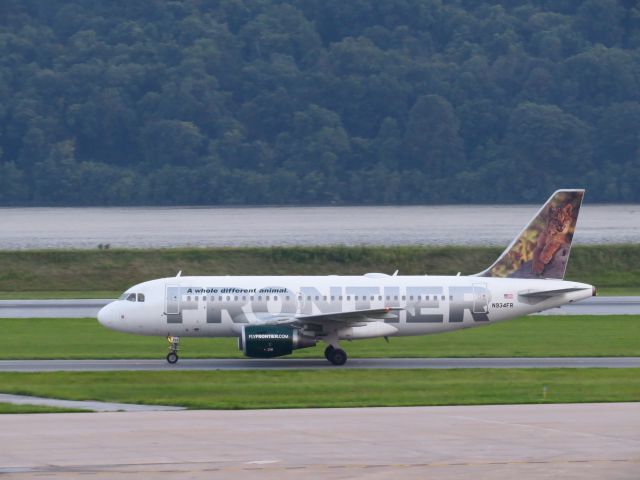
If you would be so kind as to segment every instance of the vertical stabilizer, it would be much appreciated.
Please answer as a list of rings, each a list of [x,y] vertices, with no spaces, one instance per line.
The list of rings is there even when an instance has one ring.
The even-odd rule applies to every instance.
[[[558,190],[549,199],[536,215],[490,268],[476,275],[487,277],[539,278],[563,279],[565,273],[577,220],[584,194],[584,190]]]

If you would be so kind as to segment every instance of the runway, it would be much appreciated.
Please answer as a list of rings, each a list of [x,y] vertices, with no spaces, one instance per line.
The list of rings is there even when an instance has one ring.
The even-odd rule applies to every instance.
[[[0,318],[95,318],[99,309],[113,300],[105,299],[89,299],[87,300],[0,300]],[[640,296],[612,296],[608,297],[593,297],[580,302],[545,311],[542,315],[636,315],[640,315]]]
[[[436,478],[444,480],[487,478],[498,480],[553,478],[591,480],[637,480],[640,469],[640,403],[612,403],[606,404],[522,405],[383,408],[99,413],[20,415],[3,415],[0,433],[0,477],[18,480],[37,477],[71,480],[87,478],[136,479],[278,479],[413,479]]]
[[[382,358],[350,359],[345,366],[337,367],[333,366],[323,359],[182,359],[176,364],[170,365],[164,359],[150,360],[138,359],[94,360],[0,360],[0,372],[38,372],[61,371],[180,371],[251,370],[255,369],[272,370],[355,369],[451,369],[474,368],[640,368],[640,357],[573,357],[527,358]]]

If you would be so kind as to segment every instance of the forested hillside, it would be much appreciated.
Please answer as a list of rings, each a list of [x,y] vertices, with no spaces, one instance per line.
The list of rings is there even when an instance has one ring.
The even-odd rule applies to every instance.
[[[541,202],[558,186],[587,186],[590,201],[640,201],[640,8],[635,0],[515,0],[499,2],[484,0],[183,0],[1,0],[0,11],[0,205],[23,204],[92,205],[145,204]]]

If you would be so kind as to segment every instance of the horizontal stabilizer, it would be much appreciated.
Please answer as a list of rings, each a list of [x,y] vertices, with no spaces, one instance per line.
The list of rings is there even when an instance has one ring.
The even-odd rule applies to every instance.
[[[576,287],[572,287],[570,288],[555,289],[545,290],[526,290],[518,292],[518,296],[528,298],[547,298],[563,294],[577,291],[584,290],[584,288]]]

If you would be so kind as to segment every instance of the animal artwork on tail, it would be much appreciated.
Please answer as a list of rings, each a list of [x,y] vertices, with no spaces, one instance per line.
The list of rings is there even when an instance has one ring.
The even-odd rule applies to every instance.
[[[491,267],[480,274],[480,276],[497,277],[528,278],[547,278],[562,279],[565,272],[579,212],[585,190],[560,190],[553,195],[514,241]]]
[[[532,271],[537,275],[542,275],[545,269],[551,262],[558,251],[562,248],[569,248],[575,224],[575,220],[572,215],[573,207],[571,202],[567,202],[564,206],[558,207],[550,206],[547,213],[547,219],[545,228],[539,235],[533,255]]]

